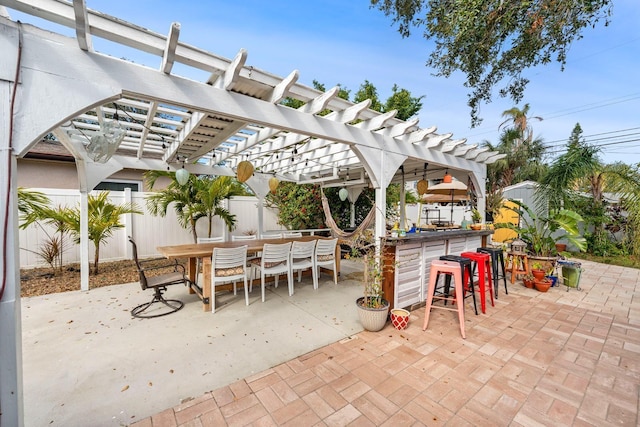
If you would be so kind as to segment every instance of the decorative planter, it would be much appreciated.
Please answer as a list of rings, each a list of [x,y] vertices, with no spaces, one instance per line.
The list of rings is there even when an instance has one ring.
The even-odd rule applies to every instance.
[[[545,270],[539,269],[532,269],[531,273],[536,281],[540,281],[544,279],[545,277]]]
[[[557,282],[558,278],[557,276],[550,275],[545,277],[551,280],[551,287],[553,287],[557,286]]]
[[[523,278],[523,282],[524,286],[531,289],[534,288],[534,279],[531,279]]]
[[[535,287],[538,291],[543,292],[547,292],[548,290],[551,286],[551,280],[546,278],[541,281],[535,281]]]
[[[384,328],[387,320],[389,309],[389,302],[383,299],[384,306],[380,308],[374,308],[364,307],[362,303],[365,297],[361,297],[357,299],[356,303],[358,310],[359,319],[365,330],[375,332],[379,331]]]
[[[555,267],[559,257],[547,257],[535,255],[531,255],[528,257],[529,265],[534,265],[535,263],[539,263],[541,269],[548,273],[552,271]]]
[[[410,312],[404,309],[396,308],[391,310],[390,315],[391,321],[394,327],[398,330],[402,330],[407,328],[409,322]]]

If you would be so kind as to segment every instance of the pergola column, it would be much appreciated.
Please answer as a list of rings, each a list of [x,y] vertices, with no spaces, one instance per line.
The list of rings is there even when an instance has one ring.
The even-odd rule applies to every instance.
[[[0,211],[0,241],[3,246],[1,250],[0,265],[3,271],[0,286],[0,425],[22,427],[24,423],[22,365],[22,344],[19,263],[17,192],[17,159],[10,147],[11,135],[10,131],[11,112],[10,108],[12,85],[0,75],[0,171],[0,196],[2,200]]]

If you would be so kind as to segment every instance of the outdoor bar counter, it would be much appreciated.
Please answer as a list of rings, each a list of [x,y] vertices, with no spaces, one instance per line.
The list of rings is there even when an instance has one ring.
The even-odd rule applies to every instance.
[[[456,229],[452,230],[425,231],[414,233],[409,233],[404,237],[393,238],[386,237],[383,249],[384,271],[383,289],[385,298],[389,300],[392,308],[407,308],[415,304],[420,304],[426,300],[425,296],[428,285],[431,261],[437,259],[443,255],[458,255],[463,252],[468,251],[475,252],[477,248],[487,246],[487,236],[492,234],[494,230],[469,230]]]

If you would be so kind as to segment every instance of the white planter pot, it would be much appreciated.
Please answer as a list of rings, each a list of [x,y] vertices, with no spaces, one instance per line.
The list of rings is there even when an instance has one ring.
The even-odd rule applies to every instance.
[[[365,330],[375,332],[379,331],[384,328],[388,317],[389,307],[389,301],[383,300],[385,306],[381,308],[371,308],[362,306],[362,301],[365,297],[360,297],[356,302],[359,318]]]

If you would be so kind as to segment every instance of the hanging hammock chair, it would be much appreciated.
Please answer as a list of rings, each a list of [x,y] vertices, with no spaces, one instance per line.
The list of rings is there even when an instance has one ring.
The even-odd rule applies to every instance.
[[[355,230],[348,232],[340,229],[332,216],[328,201],[324,193],[321,188],[323,210],[325,215],[325,223],[329,228],[333,237],[337,237],[342,240],[347,241],[353,240],[359,236],[365,230],[369,227],[375,218],[375,204],[371,209],[363,221],[358,226]]]

